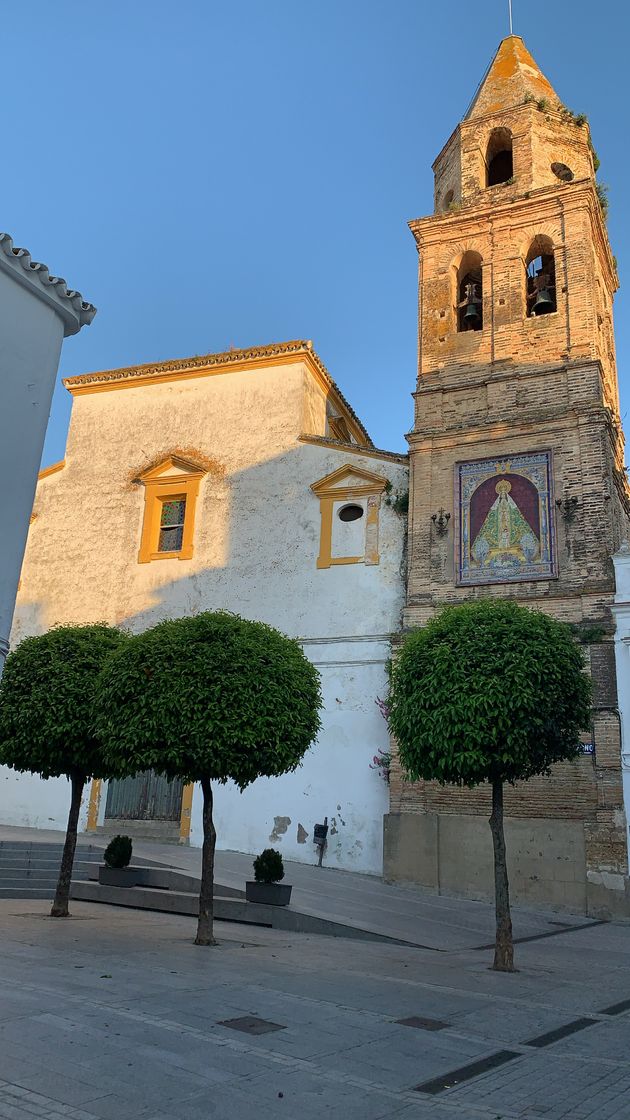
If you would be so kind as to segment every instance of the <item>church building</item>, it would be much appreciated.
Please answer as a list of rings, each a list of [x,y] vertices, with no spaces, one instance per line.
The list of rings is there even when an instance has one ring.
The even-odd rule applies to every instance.
[[[406,520],[397,510],[408,489],[406,456],[379,451],[308,342],[287,343],[74,377],[65,381],[73,402],[65,459],[40,476],[11,642],[61,623],[109,622],[138,632],[161,620],[219,608],[268,623],[300,641],[321,674],[325,706],[318,740],[296,773],[258,781],[242,793],[232,784],[215,788],[215,819],[218,847],[256,853],[272,844],[288,859],[315,861],[314,825],[329,820],[326,864],[378,874],[382,868],[382,820],[387,808],[387,784],[372,759],[388,749],[388,729],[377,701],[386,695],[390,639],[400,628],[404,602],[403,553]],[[108,784],[94,781],[81,819],[82,828],[202,845],[201,791],[149,774]],[[2,823],[65,828],[68,806],[68,783],[0,770]]]
[[[387,664],[406,629],[423,625],[442,604],[505,596],[570,623],[585,652],[596,687],[593,720],[578,760],[506,791],[506,826],[514,901],[593,914],[630,914],[612,613],[615,585],[612,557],[629,533],[630,499],[625,473],[612,319],[617,274],[609,243],[588,122],[564,106],[517,35],[504,39],[467,112],[435,161],[435,213],[409,223],[419,257],[418,368],[409,456],[377,449],[309,342],[291,342],[67,378],[73,405],[65,459],[40,475],[11,643],[56,624],[106,621],[138,631],[165,618],[220,608],[265,621],[298,639],[323,676],[323,730],[299,771],[275,780],[260,779],[242,794],[229,784],[216,790],[217,846],[253,853],[272,843],[289,859],[316,862],[313,827],[328,818],[328,864],[473,898],[492,896],[489,792],[404,781],[381,709],[387,690]],[[147,774],[120,782],[94,782],[83,810],[82,828],[201,844],[201,800],[197,790]],[[65,828],[67,784],[0,770],[2,823]]]

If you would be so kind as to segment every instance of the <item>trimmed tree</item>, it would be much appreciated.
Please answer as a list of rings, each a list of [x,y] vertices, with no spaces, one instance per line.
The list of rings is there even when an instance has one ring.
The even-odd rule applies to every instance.
[[[224,783],[230,778],[242,789],[261,776],[273,776],[295,770],[319,731],[321,698],[318,673],[296,642],[263,623],[247,621],[226,612],[209,613],[163,622],[135,637],[108,662],[100,676],[97,706],[97,727],[111,765],[132,773],[149,768],[168,777],[201,784],[203,796],[203,843],[197,945],[215,945],[213,933],[214,831],[212,781]]]
[[[35,772],[43,778],[67,777],[71,784],[71,798],[66,835],[56,891],[51,911],[53,917],[68,917],[69,892],[77,838],[77,827],[83,791],[88,778],[112,776],[110,770],[104,763],[100,747],[93,730],[93,704],[96,681],[105,661],[113,651],[121,648],[129,638],[121,631],[103,624],[81,626],[60,626],[42,635],[26,638],[8,655],[0,683],[0,763],[22,772]]]
[[[491,785],[492,809],[490,820],[494,857],[496,924],[494,969],[513,971],[513,946],[503,816],[503,785],[550,772],[553,763],[574,759],[579,753],[580,732],[589,727],[591,710],[591,681],[585,670],[585,660],[567,625],[508,601],[483,601],[445,608],[423,628],[410,632],[392,666],[389,724],[398,746],[400,761],[407,780],[430,780],[472,787],[487,782]]]

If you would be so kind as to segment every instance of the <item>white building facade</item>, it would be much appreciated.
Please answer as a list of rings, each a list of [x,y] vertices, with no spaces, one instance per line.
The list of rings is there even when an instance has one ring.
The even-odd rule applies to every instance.
[[[388,802],[386,781],[373,764],[374,755],[389,749],[387,728],[377,702],[386,695],[390,636],[400,629],[406,516],[400,514],[408,486],[406,457],[377,450],[309,343],[290,343],[83,376],[66,381],[73,403],[66,458],[40,474],[11,639],[13,643],[58,624],[104,621],[138,631],[164,619],[220,608],[266,622],[298,640],[321,673],[324,702],[321,733],[298,771],[280,778],[258,780],[242,794],[231,785],[216,788],[217,846],[254,853],[272,844],[287,858],[315,863],[314,824],[329,820],[326,864],[375,874],[382,871],[382,821]],[[82,814],[82,827],[202,843],[200,790],[173,786],[147,775],[122,783],[93,783]],[[65,829],[68,799],[67,783],[0,770],[0,821],[9,824]]]
[[[84,301],[79,293],[68,288],[64,280],[51,275],[47,267],[32,260],[28,251],[15,247],[8,233],[0,233],[0,471],[4,479],[10,479],[10,486],[4,487],[2,542],[0,553],[0,673],[9,645],[9,636],[37,478],[63,339],[91,322],[97,309]]]

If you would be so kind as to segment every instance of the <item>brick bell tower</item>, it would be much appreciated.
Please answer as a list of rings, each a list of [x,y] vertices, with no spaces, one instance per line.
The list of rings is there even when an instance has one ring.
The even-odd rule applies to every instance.
[[[494,596],[512,598],[574,624],[587,653],[596,686],[594,719],[579,760],[505,792],[514,901],[563,907],[592,914],[630,914],[611,612],[614,578],[611,556],[628,533],[629,497],[625,478],[612,319],[617,276],[596,181],[596,162],[587,121],[566,109],[517,35],[502,41],[467,113],[435,161],[435,212],[409,224],[419,251],[419,351],[414,427],[410,435],[409,571],[405,626],[423,625],[440,604]],[[492,871],[488,791],[404,783],[394,763],[389,814],[385,820],[385,876],[474,897],[492,896]]]

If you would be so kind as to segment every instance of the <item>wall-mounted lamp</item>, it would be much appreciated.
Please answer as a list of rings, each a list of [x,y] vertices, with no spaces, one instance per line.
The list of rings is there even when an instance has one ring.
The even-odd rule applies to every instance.
[[[579,499],[575,496],[565,496],[565,499],[556,498],[556,505],[563,515],[564,520],[567,525],[571,524],[575,519],[577,509],[579,505]]]
[[[448,525],[451,515],[442,508],[438,512],[432,515],[431,519],[435,527],[436,532],[438,536],[445,536],[448,531]]]

